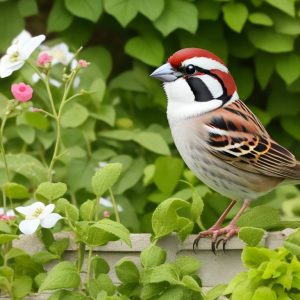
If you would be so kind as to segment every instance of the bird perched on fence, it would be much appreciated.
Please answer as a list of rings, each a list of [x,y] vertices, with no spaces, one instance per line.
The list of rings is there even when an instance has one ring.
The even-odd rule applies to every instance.
[[[223,242],[223,249],[230,238],[238,233],[239,229],[236,222],[252,200],[267,193],[282,183],[300,183],[300,165],[293,154],[273,140],[259,120],[244,103],[240,100],[234,80],[224,62],[218,57],[207,50],[196,48],[186,48],[178,51],[169,57],[168,61],[153,72],[151,76],[162,81],[168,102],[167,107],[167,115],[172,135],[176,146],[184,161],[200,180],[219,193],[232,199],[232,201],[216,223],[206,231],[200,232],[194,242],[194,248],[198,246],[201,237],[211,237],[213,253],[218,248],[219,242]],[[235,204],[237,200],[244,200],[243,205],[237,214],[228,225],[222,228],[222,223],[230,210]]]

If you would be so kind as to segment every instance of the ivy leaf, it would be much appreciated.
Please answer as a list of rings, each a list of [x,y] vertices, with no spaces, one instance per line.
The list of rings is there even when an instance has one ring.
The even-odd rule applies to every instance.
[[[295,16],[295,5],[294,0],[266,0],[266,2],[280,10],[293,17]]]
[[[138,1],[138,4],[139,12],[146,16],[146,17],[152,21],[153,21],[159,17],[159,16],[162,12],[164,8],[164,0],[151,0],[151,2],[147,1]]]
[[[48,273],[45,279],[42,283],[39,289],[39,293],[45,290],[50,290],[64,288],[76,288],[79,286],[80,282],[80,276],[74,264],[70,262],[66,261],[63,261],[54,266]]]
[[[106,12],[114,16],[123,27],[127,26],[129,22],[135,18],[138,12],[139,6],[139,0],[104,0],[104,7]]]
[[[79,0],[65,0],[65,4],[67,9],[75,16],[89,20],[95,23],[99,18],[101,14],[103,9],[102,6],[102,1],[88,0],[83,1]]]
[[[297,79],[300,75],[300,60],[299,56],[293,53],[286,55],[284,55],[277,59],[276,64],[276,70],[280,77],[285,81],[287,85],[289,85]]]
[[[142,36],[134,37],[129,40],[128,41],[125,46],[125,52],[130,55],[140,60],[149,65],[154,66],[160,65],[162,63],[164,56],[164,49],[160,39],[150,35]]]
[[[242,240],[249,246],[257,246],[263,237],[265,232],[263,229],[251,227],[242,227],[239,232],[238,235],[238,237]]]
[[[122,169],[122,165],[118,163],[110,163],[99,169],[93,177],[92,180],[92,185],[93,191],[98,197],[102,196],[105,192],[115,184],[119,177],[121,173]]]
[[[226,4],[223,6],[224,20],[231,29],[239,33],[240,33],[247,19],[248,15],[248,10],[246,6],[244,4],[240,3],[235,3],[231,2],[231,3]]]
[[[258,25],[267,26],[271,26],[273,25],[273,21],[269,16],[265,14],[260,12],[256,12],[249,15],[249,21],[254,24]]]
[[[60,182],[56,183],[48,182],[42,182],[38,187],[35,193],[37,196],[41,196],[46,199],[50,201],[52,201],[59,198],[65,194],[67,190],[67,187],[65,183]]]
[[[249,39],[253,45],[259,49],[272,53],[279,53],[292,51],[294,46],[294,41],[293,37],[278,33],[275,32],[269,29],[253,29],[249,30],[248,35]]]
[[[165,7],[163,13],[159,17],[159,18],[155,20],[154,25],[164,36],[168,35],[176,29],[181,28],[192,33],[196,32],[198,26],[197,13],[197,8],[191,3],[185,1],[179,0],[165,0]]]
[[[153,213],[152,218],[152,226],[155,237],[155,239],[158,239],[169,234],[177,228],[177,221],[178,219],[177,210],[183,207],[186,207],[190,205],[187,201],[175,198],[171,198],[164,201],[157,207]]]
[[[116,272],[117,276],[122,283],[126,283],[130,284],[139,283],[140,275],[138,270],[135,264],[130,260],[126,257],[123,257],[122,259],[118,261],[115,267]]]
[[[170,151],[168,146],[167,144],[160,134],[152,132],[141,132],[134,135],[133,140],[134,141],[142,146],[147,149],[153,152],[164,155],[170,155]]]

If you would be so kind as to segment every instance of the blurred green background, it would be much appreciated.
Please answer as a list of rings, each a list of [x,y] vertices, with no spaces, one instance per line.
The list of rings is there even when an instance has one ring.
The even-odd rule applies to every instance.
[[[202,220],[205,227],[210,226],[226,206],[229,200],[209,191],[188,171],[179,157],[171,138],[165,114],[166,100],[159,82],[149,77],[150,73],[175,51],[185,47],[198,47],[208,49],[222,58],[227,64],[237,83],[239,95],[259,117],[274,139],[288,148],[300,158],[300,19],[300,0],[260,0],[230,1],[202,0],[41,0],[1,0],[0,5],[0,50],[3,55],[13,39],[25,28],[33,35],[46,34],[46,45],[53,46],[63,42],[67,44],[72,52],[83,46],[80,56],[91,62],[90,66],[80,74],[80,85],[75,89],[99,90],[97,97],[83,96],[65,112],[62,135],[64,147],[67,151],[56,166],[54,180],[66,182],[69,189],[68,196],[70,200],[79,204],[91,196],[90,180],[100,162],[122,162],[124,170],[121,179],[114,188],[118,203],[122,208],[121,221],[134,232],[149,231],[151,214],[158,203],[175,194],[187,200],[192,195],[187,185],[178,179],[183,179],[196,185],[206,204]],[[27,153],[43,163],[48,162],[53,150],[54,136],[53,132],[54,124],[37,113],[38,117],[24,111],[20,116],[9,121],[5,131],[7,152],[12,154]],[[281,209],[282,220],[297,220],[300,215],[300,195],[296,187],[283,187],[253,204],[263,203],[275,209]],[[7,79],[0,79],[0,113],[10,95],[11,82],[23,81],[33,84],[31,71],[25,67]],[[14,180],[27,186],[30,195],[40,180],[16,170]],[[33,104],[40,108],[46,96],[41,83],[35,83]],[[24,164],[25,169],[28,161],[15,161],[15,165]],[[62,91],[53,87],[54,94],[61,95]]]

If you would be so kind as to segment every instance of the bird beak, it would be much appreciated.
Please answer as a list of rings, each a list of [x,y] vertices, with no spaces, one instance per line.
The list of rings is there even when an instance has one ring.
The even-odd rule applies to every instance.
[[[170,63],[165,63],[165,64],[157,68],[150,76],[155,78],[164,82],[170,82],[174,81],[179,77],[175,75],[179,75],[180,73],[173,69]]]

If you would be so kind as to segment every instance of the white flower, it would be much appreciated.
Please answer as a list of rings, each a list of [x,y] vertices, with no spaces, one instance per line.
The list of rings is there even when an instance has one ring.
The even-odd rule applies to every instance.
[[[43,52],[45,52],[51,56],[52,56],[53,60],[52,61],[52,65],[54,65],[60,63],[64,65],[67,65],[74,57],[74,53],[70,52],[69,49],[68,45],[65,44],[65,43],[61,43],[51,47],[50,47],[43,45],[40,47]]]
[[[37,229],[40,224],[44,228],[50,228],[54,227],[58,220],[62,219],[62,216],[56,213],[52,213],[55,207],[53,203],[46,206],[41,202],[37,202],[25,207],[19,206],[14,209],[25,216],[25,220],[21,221],[19,225],[19,228],[21,232],[28,235],[34,233]]]
[[[110,208],[114,207],[113,206],[111,200],[108,198],[102,198],[102,196],[99,200],[99,202],[102,206]],[[123,211],[123,207],[121,205],[117,204],[117,209],[120,213],[121,212]]]
[[[26,31],[22,31],[13,41],[11,45],[7,50],[6,54],[1,58],[0,63],[0,77],[2,78],[10,76],[13,72],[19,69],[23,66],[25,62],[33,52],[45,39],[45,35],[40,35],[35,37],[31,37],[31,35]]]
[[[2,207],[0,207],[0,215],[5,215],[9,217],[14,217],[15,215],[14,211],[12,210],[7,210],[5,214],[4,213],[4,208]]]

